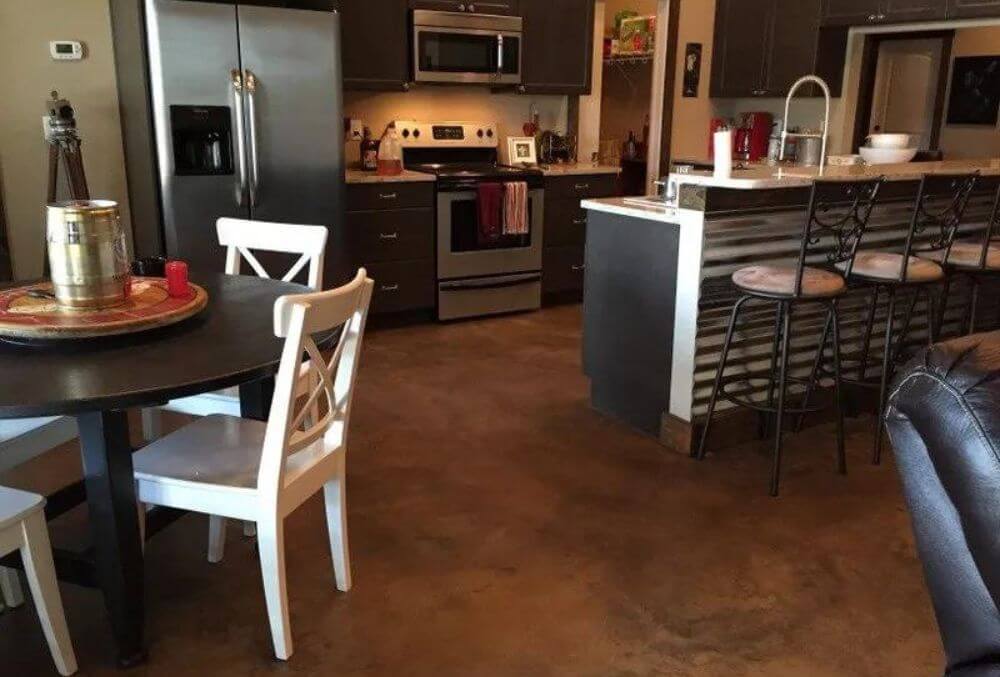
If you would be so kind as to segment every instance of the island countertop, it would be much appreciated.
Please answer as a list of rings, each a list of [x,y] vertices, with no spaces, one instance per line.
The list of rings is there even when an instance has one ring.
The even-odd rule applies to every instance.
[[[711,171],[697,170],[681,174],[670,174],[681,185],[700,185],[709,187],[744,190],[802,187],[810,185],[819,177],[830,179],[844,179],[885,176],[889,181],[910,181],[920,179],[923,174],[962,173],[978,171],[985,176],[1000,176],[1000,157],[974,160],[962,160],[875,165],[841,166],[828,166],[821,172],[815,167],[753,165],[745,169],[734,169],[730,178],[716,178]]]

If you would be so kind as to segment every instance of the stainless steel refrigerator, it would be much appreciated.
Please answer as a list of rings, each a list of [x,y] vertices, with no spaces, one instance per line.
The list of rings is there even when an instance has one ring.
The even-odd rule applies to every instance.
[[[319,0],[290,1],[112,0],[111,7],[135,248],[137,255],[163,254],[188,261],[193,270],[222,270],[225,257],[216,239],[215,219],[226,216],[266,221],[327,225],[331,230],[326,286],[337,282],[343,215],[343,127],[339,16],[332,3]]]

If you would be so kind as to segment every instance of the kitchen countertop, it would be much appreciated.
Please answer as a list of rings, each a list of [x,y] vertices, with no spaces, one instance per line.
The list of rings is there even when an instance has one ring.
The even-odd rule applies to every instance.
[[[437,179],[434,175],[415,171],[405,170],[400,175],[379,175],[374,172],[363,171],[359,169],[348,169],[346,172],[346,184],[367,184],[390,183],[415,182],[433,182]]]
[[[681,184],[747,190],[810,186],[820,174],[817,167],[775,167],[763,165],[741,170],[734,170],[730,178],[723,179],[715,178],[711,171],[694,171],[684,174],[670,174]],[[985,176],[1000,176],[1000,157],[977,160],[963,160],[932,162],[915,162],[900,164],[849,166],[827,166],[821,175],[824,179],[876,177],[882,175],[891,181],[919,180],[923,173],[958,173],[979,171]]]
[[[594,165],[587,163],[575,163],[573,164],[565,164],[549,165],[542,167],[543,175],[548,176],[594,175],[597,174],[618,174],[622,171],[620,167],[608,165]]]
[[[581,201],[581,207],[585,209],[649,220],[659,221],[665,223],[678,223],[677,209],[670,207],[658,207],[631,203],[628,201],[642,198],[603,198],[601,199],[590,199]]]

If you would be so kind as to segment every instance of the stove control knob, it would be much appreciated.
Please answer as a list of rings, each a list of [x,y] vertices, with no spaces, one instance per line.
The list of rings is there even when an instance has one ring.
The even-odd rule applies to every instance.
[[[410,130],[408,129],[404,129],[402,132],[402,136],[405,138],[409,138],[410,134]]]
[[[492,138],[494,135],[494,133],[492,129],[488,129],[486,133],[487,137]]]
[[[479,138],[483,138],[484,134],[484,132],[481,128],[477,131],[477,135]]]
[[[415,138],[419,138],[421,134],[420,130],[419,129],[415,129],[413,132],[414,139]]]

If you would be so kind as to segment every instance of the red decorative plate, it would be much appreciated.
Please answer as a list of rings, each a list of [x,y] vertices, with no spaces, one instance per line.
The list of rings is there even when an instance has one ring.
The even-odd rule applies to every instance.
[[[54,299],[32,294],[30,292],[51,292],[52,287],[50,282],[34,284],[0,291],[0,336],[24,339],[62,339],[89,338],[133,333],[174,324],[193,316],[206,307],[208,295],[199,285],[191,284],[187,297],[169,297],[165,279],[133,277],[131,295],[127,302],[118,306],[96,309],[70,309],[59,306]]]

